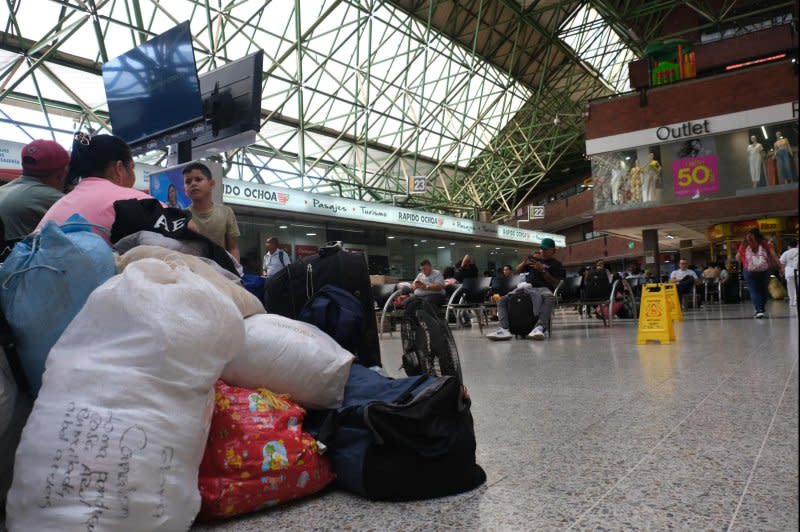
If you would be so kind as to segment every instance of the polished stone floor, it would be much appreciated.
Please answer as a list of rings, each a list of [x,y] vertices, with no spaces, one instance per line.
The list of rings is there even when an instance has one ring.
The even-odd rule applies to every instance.
[[[685,322],[676,323],[677,343],[636,345],[636,324],[620,322],[605,330],[599,321],[580,320],[573,313],[557,316],[552,339],[541,342],[522,340],[489,343],[476,328],[455,331],[466,382],[472,396],[478,446],[478,460],[488,474],[487,484],[472,492],[453,497],[410,503],[374,503],[332,490],[303,501],[215,525],[198,525],[195,529],[234,531],[289,530],[670,530],[798,530],[798,322],[785,303],[769,303],[770,319],[754,321],[750,305],[718,306],[687,312]],[[384,366],[397,376],[401,347],[397,334],[383,339]]]

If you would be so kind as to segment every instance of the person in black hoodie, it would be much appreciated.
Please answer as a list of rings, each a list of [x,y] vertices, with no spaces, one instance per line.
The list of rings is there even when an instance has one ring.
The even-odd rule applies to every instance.
[[[461,261],[457,269],[454,276],[457,281],[463,285],[466,283],[464,290],[468,301],[473,302],[478,298],[480,298],[479,294],[475,293],[477,288],[477,281],[479,274],[478,270],[471,255],[466,254]],[[462,325],[466,327],[471,327],[471,322],[470,315],[466,312],[462,312]]]

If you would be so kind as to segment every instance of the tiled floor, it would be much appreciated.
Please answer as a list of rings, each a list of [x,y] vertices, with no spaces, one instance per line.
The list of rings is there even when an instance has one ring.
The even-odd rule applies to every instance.
[[[436,500],[408,503],[373,503],[333,490],[304,501],[212,526],[198,525],[197,530],[243,531],[280,530],[610,530],[798,530],[798,321],[784,303],[771,303],[769,320],[755,321],[749,304],[719,307],[687,312],[685,323],[676,323],[676,344],[637,346],[635,323],[618,323],[606,330],[597,322],[577,320],[574,315],[557,317],[552,339],[542,342],[518,340],[490,343],[475,329],[455,331],[465,376],[472,397],[478,447],[478,460],[488,474],[488,484],[470,493]],[[392,374],[399,375],[400,346],[397,334],[383,341],[384,365]]]

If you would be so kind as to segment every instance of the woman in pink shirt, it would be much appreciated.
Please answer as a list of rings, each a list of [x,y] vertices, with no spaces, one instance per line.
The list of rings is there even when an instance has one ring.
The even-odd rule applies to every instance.
[[[37,231],[50,219],[61,225],[73,214],[78,213],[92,224],[107,229],[108,233],[96,231],[110,244],[109,235],[115,218],[114,201],[126,199],[151,199],[150,195],[132,188],[135,181],[134,164],[130,148],[121,138],[111,135],[98,135],[91,137],[82,133],[77,133],[73,142],[69,168],[68,182],[74,183],[80,180],[72,190],[51,206],[38,225]]]

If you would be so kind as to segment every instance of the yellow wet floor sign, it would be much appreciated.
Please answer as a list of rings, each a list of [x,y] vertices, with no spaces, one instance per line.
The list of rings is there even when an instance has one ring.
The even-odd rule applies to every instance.
[[[677,290],[677,285],[673,283],[664,283],[660,285],[663,286],[666,291],[666,297],[670,315],[673,320],[684,321],[684,318]]]
[[[660,284],[646,284],[643,289],[640,304],[640,315],[638,326],[637,343],[642,344],[652,340],[664,344],[675,340],[675,335],[667,297],[667,290]]]

